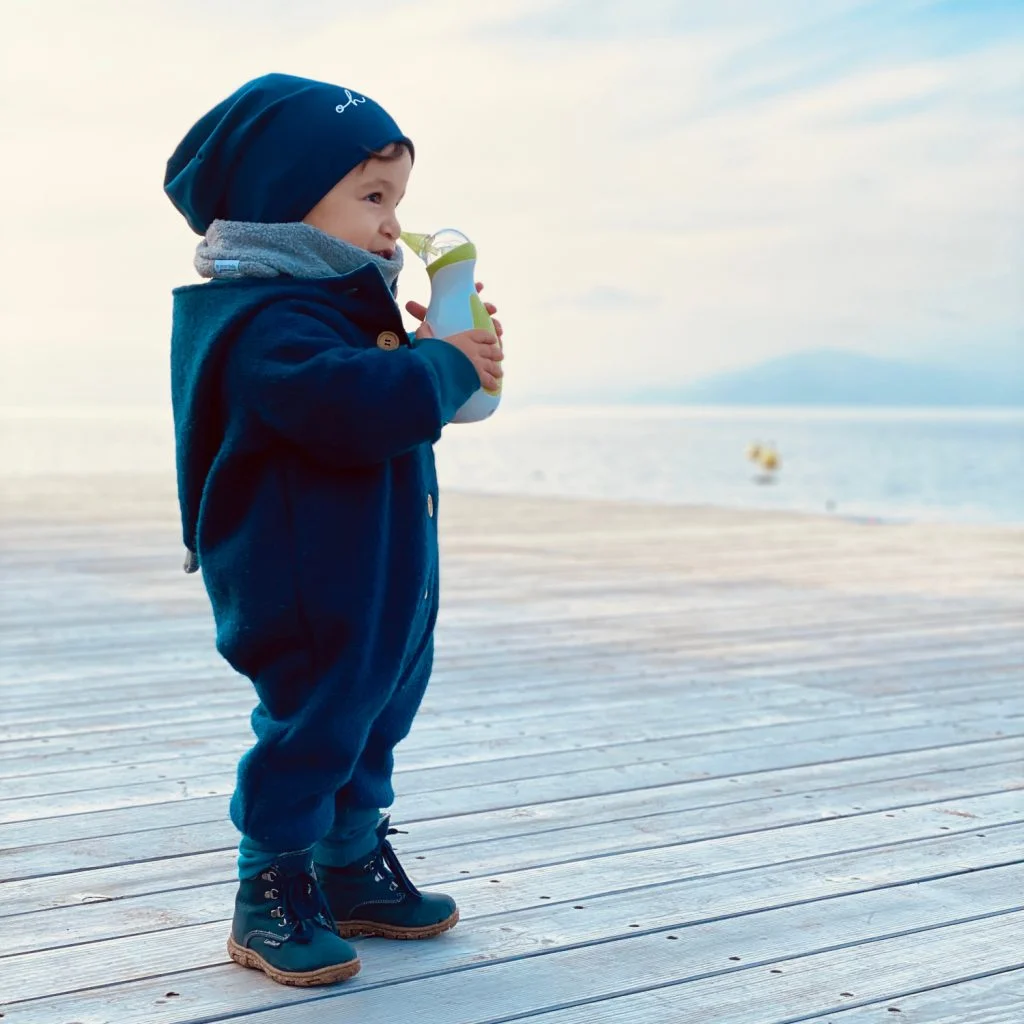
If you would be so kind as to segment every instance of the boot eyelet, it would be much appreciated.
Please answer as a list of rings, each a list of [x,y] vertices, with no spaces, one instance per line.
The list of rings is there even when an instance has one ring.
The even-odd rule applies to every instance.
[[[283,907],[278,907],[271,910],[270,916],[274,918],[283,918]]]
[[[265,891],[264,895],[266,899],[271,900],[276,900],[280,895],[278,889],[272,889]]]

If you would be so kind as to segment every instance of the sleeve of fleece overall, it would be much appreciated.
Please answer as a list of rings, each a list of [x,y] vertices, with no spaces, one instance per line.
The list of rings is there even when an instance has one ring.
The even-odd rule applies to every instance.
[[[469,358],[449,343],[432,338],[392,351],[352,346],[314,316],[279,307],[264,311],[249,324],[233,346],[226,369],[226,384],[231,400],[246,404],[271,431],[308,451],[313,457],[343,469],[378,464],[425,443],[434,443],[457,410],[480,387],[477,372]]]

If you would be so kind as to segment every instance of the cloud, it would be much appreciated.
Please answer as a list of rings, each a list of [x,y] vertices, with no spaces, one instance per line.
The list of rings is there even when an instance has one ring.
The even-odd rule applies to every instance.
[[[1020,103],[1024,46],[1018,4],[847,0],[566,2],[526,0],[472,7],[459,0],[340,5],[314,0],[236,4],[42,1],[3,6],[0,43],[4,108],[0,178],[9,244],[0,260],[1,402],[164,401],[170,288],[191,279],[192,237],[160,191],[168,152],[195,118],[247,78],[274,69],[353,85],[385,103],[417,143],[417,164],[402,220],[413,231],[457,225],[478,241],[482,278],[507,327],[508,373],[518,396],[556,399],[566,379],[603,391],[677,382],[794,350],[827,345],[871,353],[967,361],[1001,356],[1020,344],[1024,313],[1018,282],[1024,261]],[[403,275],[402,298],[424,297],[429,283],[419,266]]]

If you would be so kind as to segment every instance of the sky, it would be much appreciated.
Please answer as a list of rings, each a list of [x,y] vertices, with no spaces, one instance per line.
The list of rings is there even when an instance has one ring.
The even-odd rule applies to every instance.
[[[166,160],[190,124],[246,80],[272,70],[325,79],[370,95],[388,109],[417,144],[416,167],[400,215],[409,231],[458,227],[479,245],[479,275],[506,328],[506,394],[515,402],[602,399],[680,384],[787,353],[824,347],[969,367],[1021,367],[1024,327],[1024,2],[1013,0],[510,0],[487,5],[466,0],[217,0],[5,0],[0,7],[0,407],[166,406],[171,288],[198,280],[191,265],[196,239],[161,191]],[[409,255],[399,298],[427,299],[427,276]]]

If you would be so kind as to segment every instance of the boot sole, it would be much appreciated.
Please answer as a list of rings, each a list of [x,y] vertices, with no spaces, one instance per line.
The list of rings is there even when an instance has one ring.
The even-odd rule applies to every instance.
[[[451,930],[459,922],[459,913],[457,909],[448,919],[436,924],[418,928],[405,928],[367,921],[348,921],[338,924],[336,928],[338,935],[343,938],[362,936],[401,940],[415,940],[432,938]]]
[[[309,972],[290,972],[282,971],[274,967],[252,950],[237,943],[234,939],[229,937],[227,945],[228,954],[233,961],[247,968],[261,971],[274,981],[280,984],[301,987],[328,985],[349,979],[360,971],[361,963],[359,959],[338,965],[334,965]]]

